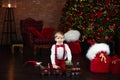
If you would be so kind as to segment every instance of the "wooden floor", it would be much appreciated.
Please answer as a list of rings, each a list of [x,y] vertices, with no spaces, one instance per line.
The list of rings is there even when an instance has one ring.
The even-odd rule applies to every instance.
[[[40,76],[39,72],[34,68],[28,67],[29,68],[23,67],[23,63],[28,60],[33,60],[42,61],[44,66],[48,64],[50,61],[50,57],[49,59],[50,53],[50,49],[39,49],[36,57],[33,57],[33,55],[30,49],[29,48],[27,49],[28,48],[25,49],[23,54],[20,53],[17,47],[15,50],[15,54],[13,55],[12,55],[10,47],[3,46],[5,47],[0,47],[0,80],[120,80],[120,74],[118,75],[108,73],[108,74],[93,73],[89,71],[89,61],[83,56],[81,56],[82,53],[77,55],[73,55],[73,61],[75,64],[78,60],[80,63],[80,67],[82,72],[80,76],[69,77],[63,76],[57,76],[53,75],[49,76]]]

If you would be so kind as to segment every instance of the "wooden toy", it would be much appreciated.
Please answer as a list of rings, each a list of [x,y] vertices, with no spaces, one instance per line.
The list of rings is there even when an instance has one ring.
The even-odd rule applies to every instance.
[[[81,74],[81,70],[79,64],[79,62],[75,63],[77,64],[75,65],[74,66],[72,62],[66,62],[66,69],[60,69],[62,68],[54,69],[53,69],[49,63],[48,63],[47,67],[43,66],[42,63],[43,62],[39,62],[30,60],[28,62],[27,60],[24,64],[24,66],[28,65],[29,63],[33,64],[34,68],[37,69],[38,73],[42,76],[49,75],[47,76],[52,75],[56,75],[60,76],[64,75],[68,77],[73,76],[77,76]]]

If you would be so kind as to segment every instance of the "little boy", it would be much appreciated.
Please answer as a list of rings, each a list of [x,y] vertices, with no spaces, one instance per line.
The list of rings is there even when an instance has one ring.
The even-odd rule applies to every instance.
[[[64,34],[61,32],[57,32],[57,34],[56,32],[54,36],[55,38],[56,44],[53,44],[51,50],[51,54],[50,58],[51,58],[52,67],[55,69],[60,68],[65,69],[66,67],[66,66],[65,62],[68,61],[66,62],[71,62],[72,58],[71,51],[68,45],[64,43],[65,37],[64,39]]]

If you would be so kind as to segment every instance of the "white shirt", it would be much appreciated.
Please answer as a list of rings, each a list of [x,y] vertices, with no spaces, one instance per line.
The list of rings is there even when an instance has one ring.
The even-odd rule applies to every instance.
[[[72,58],[71,51],[68,45],[67,44],[63,44],[65,45],[65,53],[66,51],[65,55],[64,60],[66,59],[70,61],[72,60]],[[63,59],[64,49],[63,47],[62,47],[58,47],[57,50],[57,59],[63,60],[62,57]],[[55,45],[56,44],[52,45],[51,52],[51,57],[50,55],[51,61],[52,62],[50,63],[55,64]]]

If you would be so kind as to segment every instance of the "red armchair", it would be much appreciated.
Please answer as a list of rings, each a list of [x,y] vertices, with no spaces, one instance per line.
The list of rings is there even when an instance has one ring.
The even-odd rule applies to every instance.
[[[33,52],[35,56],[36,54],[37,48],[41,48],[46,47],[48,48],[51,47],[51,46],[54,42],[53,33],[54,35],[54,29],[52,28],[43,28],[43,21],[42,20],[38,21],[35,20],[31,18],[28,18],[20,21],[21,32],[25,47],[26,46],[30,46],[28,47],[33,48]]]

